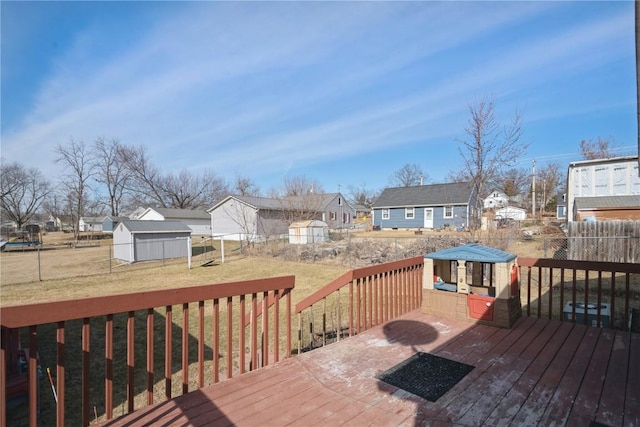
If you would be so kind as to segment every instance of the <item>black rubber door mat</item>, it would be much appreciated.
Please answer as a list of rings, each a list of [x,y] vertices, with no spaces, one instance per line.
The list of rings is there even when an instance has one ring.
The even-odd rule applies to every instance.
[[[469,365],[444,358],[426,353],[419,352],[376,377],[378,379],[430,401],[434,402],[475,368]]]

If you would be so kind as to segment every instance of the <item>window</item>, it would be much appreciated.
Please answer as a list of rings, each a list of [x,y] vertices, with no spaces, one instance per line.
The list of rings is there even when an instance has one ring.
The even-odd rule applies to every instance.
[[[382,209],[382,219],[384,220],[388,220],[390,217],[390,213],[389,209]]]
[[[453,218],[453,207],[451,206],[445,206],[444,209],[444,213],[443,217],[446,218]]]
[[[336,219],[336,212],[331,211],[330,214],[330,220],[335,221]]]
[[[415,208],[405,208],[405,219],[414,219],[415,215]]]

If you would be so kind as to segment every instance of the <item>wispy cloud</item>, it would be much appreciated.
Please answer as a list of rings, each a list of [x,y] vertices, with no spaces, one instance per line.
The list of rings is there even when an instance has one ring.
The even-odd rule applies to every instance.
[[[286,161],[312,164],[415,142],[456,137],[464,122],[468,103],[476,96],[491,93],[505,100],[509,107],[528,102],[521,95],[529,95],[535,108],[544,103],[544,95],[535,92],[543,85],[591,72],[630,55],[624,39],[634,32],[626,9],[543,30],[539,28],[547,16],[567,8],[566,4],[534,3],[305,3],[191,3],[185,6],[173,2],[146,31],[136,30],[137,37],[123,45],[109,46],[109,35],[127,28],[105,28],[98,23],[80,33],[64,54],[57,58],[53,73],[42,82],[31,112],[22,120],[3,129],[3,157],[18,160],[26,159],[28,153],[40,152],[53,168],[51,147],[72,137],[91,141],[100,136],[116,137],[128,144],[147,145],[155,161],[170,169],[210,167],[228,175],[251,164],[251,173],[286,168]],[[584,103],[564,105],[562,111],[532,111],[539,118],[584,111]]]

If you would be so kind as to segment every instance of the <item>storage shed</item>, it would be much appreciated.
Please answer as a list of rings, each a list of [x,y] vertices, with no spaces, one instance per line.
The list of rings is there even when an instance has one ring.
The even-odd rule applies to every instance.
[[[494,248],[476,244],[469,244],[435,252],[425,255],[423,287],[423,312],[461,320],[470,320],[501,327],[511,327],[521,315],[517,259],[516,255]]]
[[[135,262],[176,258],[190,258],[191,252],[191,229],[183,223],[176,221],[126,220],[122,220],[113,232],[113,254],[114,258],[129,262]]]
[[[316,220],[310,220],[306,221],[300,221],[292,223],[289,228],[289,242],[292,244],[301,244],[322,243],[329,240],[328,235],[329,229],[328,225],[324,222]]]

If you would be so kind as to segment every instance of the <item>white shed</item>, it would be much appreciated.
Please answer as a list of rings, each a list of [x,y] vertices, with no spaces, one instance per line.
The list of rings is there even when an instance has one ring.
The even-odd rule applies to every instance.
[[[495,215],[496,220],[500,218],[507,219],[505,218],[511,219],[517,221],[522,221],[526,219],[526,212],[524,209],[512,206],[509,206],[496,210]]]
[[[133,262],[179,258],[190,258],[191,252],[191,229],[183,223],[175,221],[129,220],[122,220],[113,232],[113,254],[114,258],[129,262]]]
[[[322,243],[328,241],[328,235],[329,229],[328,225],[324,222],[316,220],[310,220],[306,221],[300,221],[292,223],[289,228],[289,242],[292,244],[299,244]]]

